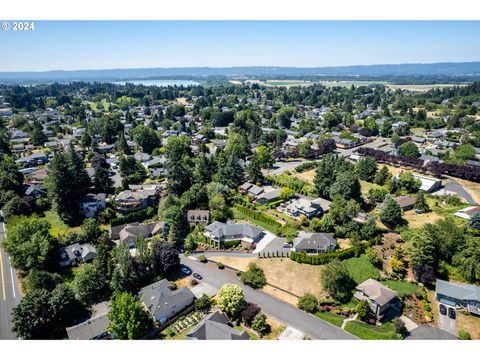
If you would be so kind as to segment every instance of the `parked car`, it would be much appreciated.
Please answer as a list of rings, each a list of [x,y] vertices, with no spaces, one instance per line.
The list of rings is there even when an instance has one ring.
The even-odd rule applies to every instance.
[[[441,304],[440,305],[440,312],[442,315],[446,315],[447,314],[447,310],[445,305]]]
[[[453,308],[449,308],[448,310],[448,314],[449,318],[454,319],[456,319],[456,313],[454,309]]]
[[[187,275],[191,274],[192,271],[187,267],[186,266],[182,266],[181,269],[182,272]]]
[[[203,278],[200,274],[196,273],[195,274],[194,272],[192,276],[197,279],[200,280],[204,279]]]

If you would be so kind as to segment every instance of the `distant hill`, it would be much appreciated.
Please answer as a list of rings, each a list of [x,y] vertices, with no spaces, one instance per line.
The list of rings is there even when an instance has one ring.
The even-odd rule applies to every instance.
[[[87,70],[67,71],[57,70],[41,72],[0,72],[0,82],[22,82],[57,81],[61,82],[68,81],[107,81],[164,78],[169,77],[196,78],[216,76],[231,77],[250,77],[311,76],[361,76],[395,77],[408,76],[460,76],[464,77],[480,75],[480,61],[478,62],[444,63],[418,64],[363,65],[330,67],[301,68],[293,67],[254,66],[250,67],[196,67],[174,68],[155,68],[121,69]]]

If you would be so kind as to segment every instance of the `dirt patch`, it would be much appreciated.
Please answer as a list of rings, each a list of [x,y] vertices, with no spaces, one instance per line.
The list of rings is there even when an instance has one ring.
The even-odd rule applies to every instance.
[[[225,265],[233,268],[240,271],[246,271],[249,263],[255,260],[256,259],[240,257],[217,256],[211,256],[213,257],[209,257],[209,259],[218,263],[219,262],[223,263]]]
[[[457,329],[458,331],[462,330],[466,331],[471,334],[472,339],[476,340],[480,339],[480,317],[478,316],[470,315],[466,315],[460,312],[457,312]]]
[[[192,287],[191,280],[192,282],[192,278],[189,276],[182,278],[177,280],[174,282],[178,289],[179,288],[184,287],[190,288]]]
[[[410,210],[405,212],[404,215],[405,220],[407,220],[410,228],[419,228],[423,227],[423,225],[436,222],[438,220],[442,218],[441,216],[433,212],[420,214],[416,213],[414,210]]]
[[[298,297],[273,287],[269,285],[266,285],[265,287],[260,290],[270,295],[275,297],[280,300],[284,301],[294,306],[297,306],[298,301]]]

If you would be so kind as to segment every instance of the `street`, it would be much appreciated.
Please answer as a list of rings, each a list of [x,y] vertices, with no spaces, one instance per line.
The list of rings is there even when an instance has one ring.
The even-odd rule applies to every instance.
[[[16,273],[12,266],[8,255],[1,245],[6,236],[6,230],[5,225],[2,221],[0,224],[0,299],[0,340],[11,340],[17,338],[11,329],[11,313],[14,307],[17,306],[20,301],[21,297],[20,287],[17,280]]]
[[[265,314],[281,322],[287,326],[291,326],[305,333],[314,339],[325,340],[351,340],[356,339],[356,337],[337,327],[297,308],[287,303],[265,293],[242,284],[240,280],[233,274],[227,271],[222,271],[181,255],[181,262],[192,269],[193,272],[197,272],[203,276],[203,281],[214,287],[219,288],[226,283],[232,283],[241,286],[244,292],[247,301],[257,304]]]

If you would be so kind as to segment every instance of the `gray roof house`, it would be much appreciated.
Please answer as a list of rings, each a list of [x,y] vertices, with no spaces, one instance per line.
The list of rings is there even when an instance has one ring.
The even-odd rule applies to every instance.
[[[157,190],[153,189],[143,189],[138,191],[126,190],[119,193],[115,198],[116,202],[116,211],[121,214],[141,210],[155,203],[157,196]]]
[[[281,189],[274,189],[274,190],[262,192],[259,196],[256,197],[256,202],[263,205],[273,202],[279,199],[280,197]]]
[[[436,281],[436,299],[441,303],[452,306],[466,309],[471,313],[478,315],[480,315],[480,286],[476,286],[471,284],[458,284],[438,279]]]
[[[217,311],[208,315],[193,329],[187,334],[187,339],[196,340],[249,340],[249,335],[245,331],[241,332],[228,325],[229,323],[228,317],[222,312]]]
[[[299,231],[298,235],[294,238],[293,243],[293,247],[295,251],[308,253],[315,254],[323,252],[332,251],[336,248],[337,243],[332,234],[328,233],[312,233],[303,231]]]
[[[93,314],[86,320],[76,325],[66,328],[67,333],[69,340],[92,340],[111,339],[112,336],[108,333],[109,320],[108,315],[110,302],[102,302],[97,304],[93,305]]]
[[[90,193],[85,196],[81,199],[80,205],[81,213],[83,213],[86,218],[91,218],[95,217],[96,213],[106,208],[106,194],[104,193],[94,194]]]
[[[130,247],[135,247],[135,242],[138,236],[143,236],[146,238],[148,238],[156,235],[163,234],[165,226],[163,222],[158,222],[142,224],[136,222],[132,223],[126,224],[111,227],[110,236],[112,240],[117,240],[122,243],[126,244]]]
[[[386,286],[377,281],[370,278],[365,281],[357,286],[354,295],[355,298],[361,301],[366,300],[369,304],[372,311],[374,315],[378,318],[382,317],[389,308],[398,302],[397,293]]]
[[[248,243],[257,242],[264,235],[264,231],[260,227],[254,226],[247,224],[236,224],[232,219],[226,223],[216,221],[211,224],[206,226],[204,234],[206,236],[216,244],[220,244],[220,242],[237,241],[243,241]]]
[[[167,279],[163,279],[145,287],[139,293],[142,301],[154,319],[162,324],[184,310],[194,303],[195,297],[193,293],[190,289],[183,287],[176,290],[172,290],[172,286]]]
[[[58,262],[60,266],[64,267],[68,266],[75,265],[82,261],[87,262],[92,261],[96,256],[96,249],[92,245],[88,244],[82,244],[77,243],[61,248],[58,253]]]

